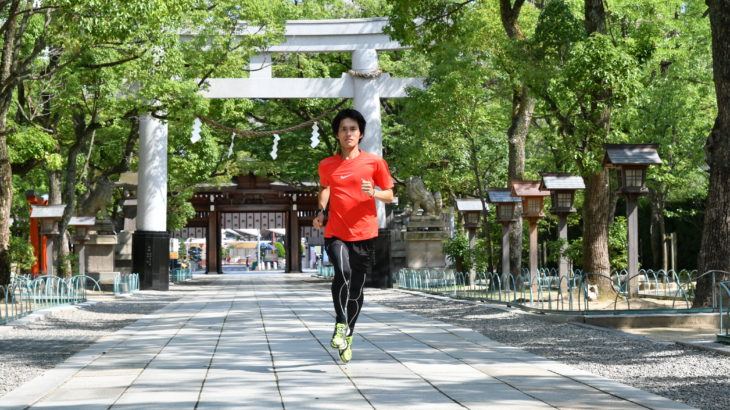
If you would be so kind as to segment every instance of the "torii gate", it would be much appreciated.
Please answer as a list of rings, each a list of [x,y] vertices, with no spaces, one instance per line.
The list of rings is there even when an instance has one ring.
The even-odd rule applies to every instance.
[[[285,41],[250,59],[250,78],[214,78],[207,81],[209,88],[201,94],[208,98],[352,98],[354,108],[362,113],[368,123],[360,146],[364,151],[382,155],[382,131],[380,105],[380,98],[406,97],[406,87],[423,88],[423,78],[392,78],[387,74],[382,74],[379,69],[377,51],[402,50],[407,48],[392,40],[383,31],[389,21],[385,18],[365,18],[361,19],[316,20],[287,21],[285,32]],[[142,288],[168,290],[167,258],[169,235],[166,228],[167,198],[167,124],[148,115],[140,117],[140,138],[137,228],[133,240],[133,270],[142,274]],[[352,52],[352,70],[339,78],[302,79],[298,78],[272,78],[271,55],[279,53],[318,53],[323,52]],[[384,205],[377,201],[379,226],[385,228]],[[252,35],[256,30],[252,28],[241,35]]]

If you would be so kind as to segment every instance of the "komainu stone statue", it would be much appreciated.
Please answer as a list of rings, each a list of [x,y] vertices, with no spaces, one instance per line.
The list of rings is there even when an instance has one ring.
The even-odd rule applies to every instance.
[[[431,192],[427,190],[422,179],[416,176],[408,179],[406,183],[407,192],[412,208],[412,214],[408,220],[404,237],[406,250],[406,266],[413,269],[432,268],[442,268],[446,265],[443,249],[443,240],[449,236],[445,223],[441,216],[442,204],[440,192]],[[419,208],[423,209],[423,215],[417,215],[416,213]]]
[[[90,215],[97,216],[96,224],[92,230],[100,234],[115,234],[115,230],[113,224],[108,215],[107,209],[107,205],[111,202],[115,186],[113,182],[106,178],[98,178],[93,188],[81,200],[79,211],[79,215]]]
[[[407,189],[407,194],[413,206],[414,213],[419,208],[423,209],[423,215],[440,215],[442,207],[442,203],[441,194],[438,192],[433,193],[427,190],[421,177],[417,176],[414,176],[409,178],[406,185]]]
[[[107,214],[106,208],[112,198],[114,187],[115,187],[113,182],[106,178],[99,178],[93,187],[82,200],[79,211],[79,215],[96,215],[101,210],[104,218]]]

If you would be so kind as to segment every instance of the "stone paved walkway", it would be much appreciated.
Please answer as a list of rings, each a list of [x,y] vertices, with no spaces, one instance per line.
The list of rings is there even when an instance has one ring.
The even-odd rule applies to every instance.
[[[176,301],[156,313],[105,338],[60,365],[3,397],[0,408],[89,409],[131,409],[314,408],[443,409],[458,408],[537,409],[544,408],[679,409],[687,406],[492,341],[477,332],[374,304],[367,304],[358,323],[352,363],[342,365],[335,350],[329,348],[333,319],[329,290],[323,285],[302,282],[297,275],[274,273],[225,274],[199,294]]]

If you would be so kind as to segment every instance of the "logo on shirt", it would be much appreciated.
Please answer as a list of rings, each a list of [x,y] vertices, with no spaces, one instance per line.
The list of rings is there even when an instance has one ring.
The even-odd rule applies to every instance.
[[[348,175],[344,175],[338,176],[341,178],[339,179],[344,179],[352,175],[353,174],[346,174]]]

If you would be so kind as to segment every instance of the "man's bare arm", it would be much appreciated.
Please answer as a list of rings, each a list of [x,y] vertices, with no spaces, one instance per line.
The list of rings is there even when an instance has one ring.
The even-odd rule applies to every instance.
[[[394,198],[394,194],[392,189],[382,190],[376,190],[371,181],[365,179],[361,179],[361,190],[371,197],[379,200],[385,203],[391,203]]]
[[[318,196],[318,206],[320,210],[326,210],[330,195],[330,191],[329,187],[321,187]],[[313,221],[313,227],[316,229],[321,229],[324,221],[324,212],[318,212]]]

